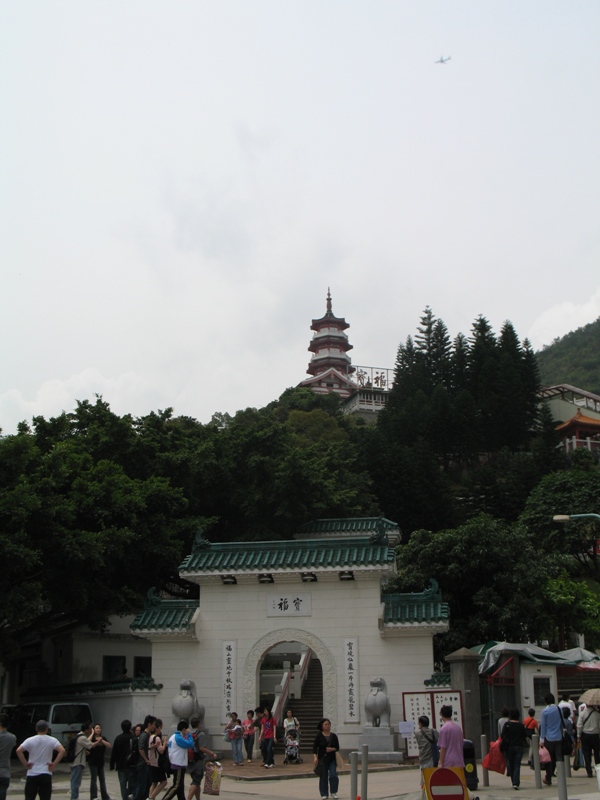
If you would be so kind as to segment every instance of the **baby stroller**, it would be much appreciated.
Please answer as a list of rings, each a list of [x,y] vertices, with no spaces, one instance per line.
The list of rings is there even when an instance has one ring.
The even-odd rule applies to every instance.
[[[297,764],[303,763],[303,761],[299,754],[300,738],[298,732],[295,728],[290,728],[285,735],[285,751],[283,763],[286,764],[290,763]]]

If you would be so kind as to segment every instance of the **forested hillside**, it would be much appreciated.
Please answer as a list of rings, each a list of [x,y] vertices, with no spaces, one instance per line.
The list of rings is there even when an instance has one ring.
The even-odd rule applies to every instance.
[[[600,318],[594,322],[577,329],[556,340],[551,344],[536,354],[539,367],[542,384],[548,386],[562,383],[566,383],[600,395]]]
[[[314,518],[384,515],[400,524],[404,542],[398,549],[398,591],[421,591],[435,577],[452,610],[451,632],[438,639],[438,655],[492,638],[528,641],[544,638],[561,645],[575,629],[586,634],[588,645],[600,644],[599,579],[594,543],[600,538],[597,521],[584,520],[557,531],[551,516],[600,510],[600,475],[587,450],[565,462],[557,451],[553,421],[535,401],[540,381],[534,352],[507,321],[497,336],[483,316],[476,318],[468,335],[459,334],[451,340],[444,323],[427,307],[414,336],[398,347],[394,387],[375,427],[343,413],[336,395],[319,396],[304,388],[291,388],[264,408],[215,415],[208,425],[165,409],[140,418],[116,415],[102,398],[80,401],[73,412],[20,424],[17,435],[0,437],[0,562],[3,566],[3,598],[0,625],[0,659],[18,648],[22,636],[63,615],[100,629],[111,614],[131,613],[140,609],[149,586],[184,596],[197,590],[178,577],[178,567],[199,532],[211,542],[291,538],[300,525]]]

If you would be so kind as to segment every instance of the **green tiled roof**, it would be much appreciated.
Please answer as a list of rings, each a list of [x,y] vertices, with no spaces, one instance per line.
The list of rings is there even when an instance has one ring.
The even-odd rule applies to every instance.
[[[189,574],[229,574],[239,572],[253,573],[285,571],[309,571],[369,568],[392,568],[395,563],[394,550],[386,544],[374,542],[368,537],[350,537],[346,538],[250,542],[240,543],[208,543],[187,557],[178,569],[183,578]]]
[[[133,631],[169,632],[174,633],[188,633],[192,618],[199,605],[199,600],[164,600],[154,599],[146,603],[144,610],[137,615],[130,626]]]
[[[447,603],[442,601],[442,597],[437,582],[432,579],[430,588],[420,593],[382,593],[381,601],[385,604],[383,620],[383,624],[405,624],[446,622],[449,618],[449,607]]]
[[[318,519],[305,524],[298,529],[298,533],[303,534],[320,534],[336,532],[351,532],[378,533],[383,527],[383,530],[398,530],[398,524],[383,517],[358,517],[354,518],[332,518]]]

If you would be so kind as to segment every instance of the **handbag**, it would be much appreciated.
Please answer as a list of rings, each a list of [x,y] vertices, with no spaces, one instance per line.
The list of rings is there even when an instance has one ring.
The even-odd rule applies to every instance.
[[[314,767],[313,772],[314,770],[314,774],[320,777],[322,773],[322,771],[323,765],[322,760],[318,760]]]
[[[562,732],[563,754],[567,756],[572,755],[573,751],[573,741],[566,727],[562,710],[558,705],[557,707],[561,717],[562,728]]]
[[[501,751],[500,746],[501,740],[499,739],[490,743],[490,748],[488,753],[482,761],[482,767],[490,771],[494,771],[504,775],[506,768],[506,760],[504,755]]]
[[[340,769],[344,766],[344,762],[342,757],[338,750],[335,752],[336,768]]]
[[[549,752],[545,746],[539,746],[539,758],[540,764],[546,764],[551,762],[551,757]]]

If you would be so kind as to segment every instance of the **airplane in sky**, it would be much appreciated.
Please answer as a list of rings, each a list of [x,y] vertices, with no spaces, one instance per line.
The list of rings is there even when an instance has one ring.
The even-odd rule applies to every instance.
[[[451,61],[451,56],[449,56],[446,58],[445,59],[442,55],[439,60],[434,63],[446,64],[450,59]]]

